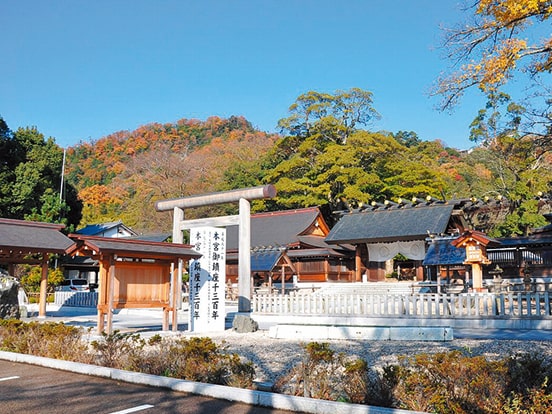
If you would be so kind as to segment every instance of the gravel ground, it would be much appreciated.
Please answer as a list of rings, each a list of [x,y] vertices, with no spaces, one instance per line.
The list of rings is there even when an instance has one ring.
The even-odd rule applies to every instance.
[[[466,350],[475,355],[483,355],[490,359],[498,359],[519,353],[534,352],[552,361],[552,348],[549,341],[506,340],[484,339],[455,339],[447,342],[415,341],[385,341],[363,340],[329,340],[317,342],[328,342],[335,352],[363,358],[373,367],[380,367],[397,362],[399,355],[414,355],[420,353],[435,353],[456,350]],[[208,335],[195,335],[211,337],[215,342],[224,346],[227,352],[237,354],[253,363],[256,371],[258,381],[273,382],[301,360],[304,354],[302,346],[312,341],[306,340],[275,339],[268,336],[268,331],[259,331],[252,333],[237,333],[231,330],[220,333],[212,333]]]

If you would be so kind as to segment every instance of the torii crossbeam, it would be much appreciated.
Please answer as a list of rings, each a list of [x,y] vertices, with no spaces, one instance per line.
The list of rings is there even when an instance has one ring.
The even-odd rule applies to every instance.
[[[155,210],[160,211],[174,211],[173,224],[173,243],[183,243],[183,229],[207,225],[220,226],[225,226],[238,224],[239,228],[238,277],[238,312],[251,312],[251,259],[250,255],[251,243],[250,200],[273,198],[277,194],[274,185],[266,185],[257,187],[220,192],[155,202]],[[239,215],[184,221],[184,209],[227,203],[239,201]]]

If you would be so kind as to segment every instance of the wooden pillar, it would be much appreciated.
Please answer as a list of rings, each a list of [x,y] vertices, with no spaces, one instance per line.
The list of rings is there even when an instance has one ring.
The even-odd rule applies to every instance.
[[[358,281],[362,280],[362,270],[361,249],[361,245],[356,245],[355,254],[355,272],[354,281]]]
[[[109,260],[110,264],[108,275],[108,287],[107,291],[108,297],[107,322],[107,333],[110,334],[113,332],[113,316],[114,296],[115,274],[116,267],[115,264],[116,257],[111,256]]]
[[[172,293],[172,297],[170,301],[172,305],[172,331],[176,332],[178,329],[178,312],[177,312],[180,307],[182,300],[182,292],[181,287],[180,272],[182,260],[180,258],[176,267],[173,262],[171,266],[171,271],[172,287],[171,291]]]
[[[168,331],[169,329],[169,317],[170,307],[165,307],[163,308],[162,327],[162,331]]]
[[[38,318],[46,318],[47,293],[47,289],[48,267],[48,262],[49,256],[47,253],[43,253],[41,267],[42,268],[40,285],[39,304],[39,313]]]
[[[424,262],[420,261],[416,261],[416,268],[415,277],[416,281],[423,281],[424,279],[424,268],[422,263]]]
[[[97,331],[99,335],[104,331],[105,327],[105,317],[107,310],[108,274],[110,266],[109,262],[102,257],[99,261],[100,266],[98,278],[98,294],[97,327]]]
[[[473,290],[477,292],[479,292],[483,291],[483,285],[482,283],[483,279],[483,275],[482,268],[480,263],[473,263],[471,264],[472,268],[472,272]]]

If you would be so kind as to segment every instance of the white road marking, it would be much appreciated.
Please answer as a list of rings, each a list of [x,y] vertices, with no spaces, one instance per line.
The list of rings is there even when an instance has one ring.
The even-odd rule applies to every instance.
[[[8,377],[0,378],[0,381],[6,381],[21,378],[18,376],[10,376],[12,377]]]
[[[124,410],[111,413],[109,414],[125,414],[132,413],[155,407],[152,405],[146,404],[144,405],[143,405],[127,409]]]

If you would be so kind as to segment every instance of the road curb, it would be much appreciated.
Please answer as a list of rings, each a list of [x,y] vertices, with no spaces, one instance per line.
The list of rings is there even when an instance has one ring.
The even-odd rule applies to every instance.
[[[31,364],[81,374],[107,378],[124,382],[170,389],[174,391],[189,393],[214,398],[277,409],[317,414],[423,414],[419,412],[405,410],[329,401],[273,393],[265,391],[251,390],[212,384],[208,384],[110,368],[87,364],[3,351],[0,351],[0,359],[13,362]]]

